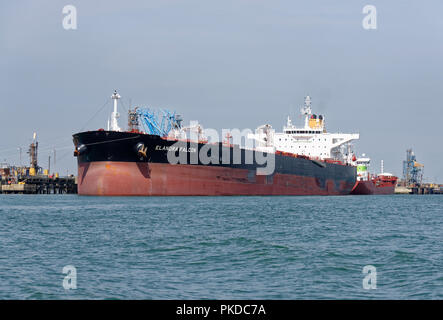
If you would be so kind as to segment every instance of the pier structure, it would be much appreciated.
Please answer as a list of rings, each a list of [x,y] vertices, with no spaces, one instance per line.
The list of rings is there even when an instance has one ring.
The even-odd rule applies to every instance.
[[[48,165],[48,169],[44,169],[38,165],[38,143],[36,140],[36,133],[34,133],[33,140],[29,147],[28,153],[30,158],[30,166],[11,166],[6,163],[0,163],[0,193],[7,194],[73,194],[77,193],[77,178],[73,175],[59,176],[58,173],[50,174],[49,162]]]
[[[11,183],[11,180],[2,179],[2,182],[0,186],[0,193],[9,194],[73,194],[77,193],[77,189],[76,178],[73,176],[59,177],[37,176],[30,176],[21,181],[17,183]]]
[[[411,188],[411,194],[443,194],[443,185],[433,184],[421,184],[421,185]]]

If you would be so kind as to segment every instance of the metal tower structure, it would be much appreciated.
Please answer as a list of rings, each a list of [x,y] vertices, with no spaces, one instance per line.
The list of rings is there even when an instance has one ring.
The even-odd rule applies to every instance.
[[[33,138],[33,142],[31,143],[29,148],[28,153],[30,156],[30,167],[36,169],[37,172],[38,166],[38,143],[36,140],[36,133],[34,133]]]
[[[406,159],[403,163],[403,179],[405,182],[406,186],[412,186],[421,185],[423,177],[424,166],[416,161],[416,157],[412,149],[406,149]]]
[[[137,112],[137,107],[135,107],[132,111],[131,108],[128,112],[128,131],[138,131],[139,129],[139,118]]]

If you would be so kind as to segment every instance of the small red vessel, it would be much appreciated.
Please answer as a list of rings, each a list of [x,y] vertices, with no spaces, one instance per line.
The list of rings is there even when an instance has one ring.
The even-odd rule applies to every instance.
[[[382,173],[376,175],[372,175],[368,172],[368,168],[370,163],[370,158],[360,158],[356,160],[357,164],[357,181],[351,193],[353,195],[371,195],[394,194],[395,188],[398,178],[390,173],[384,173],[383,166],[383,162],[382,160],[381,169]]]
[[[397,177],[390,175],[379,175],[369,180],[363,180],[357,181],[356,185],[350,194],[357,195],[362,195],[383,194],[394,194],[395,188],[397,181]]]

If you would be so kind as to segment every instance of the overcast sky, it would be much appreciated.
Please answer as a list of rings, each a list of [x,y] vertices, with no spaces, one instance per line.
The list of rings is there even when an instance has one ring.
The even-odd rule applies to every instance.
[[[57,171],[76,173],[76,163],[73,155],[72,134],[82,129],[104,128],[112,107],[110,103],[92,119],[117,88],[127,109],[130,101],[137,106],[164,107],[178,111],[187,120],[199,120],[205,128],[253,128],[268,122],[280,131],[289,113],[297,124],[302,124],[299,108],[306,94],[312,95],[313,112],[324,114],[328,131],[359,132],[361,139],[354,144],[358,154],[365,153],[373,159],[373,169],[379,172],[380,160],[384,158],[385,170],[401,176],[402,164],[407,148],[413,148],[419,161],[425,165],[425,178],[443,183],[442,117],[443,69],[443,1],[374,1],[292,1],[231,0],[215,1],[170,0],[154,1],[54,1],[41,0],[37,1],[0,1],[0,91],[1,97],[0,162],[19,163],[18,147],[22,147],[22,163],[30,161],[25,152],[35,130],[40,144],[39,162],[47,168],[48,156],[55,147],[57,154]],[[367,4],[375,5],[377,10],[377,30],[366,30],[362,27],[363,7]],[[64,30],[62,8],[69,3],[77,8],[77,30]],[[126,128],[126,117],[122,117],[120,125]]]

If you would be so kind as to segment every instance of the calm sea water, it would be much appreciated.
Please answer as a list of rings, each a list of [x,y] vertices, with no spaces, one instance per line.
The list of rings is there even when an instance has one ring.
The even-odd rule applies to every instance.
[[[81,197],[74,195],[1,195],[0,200],[0,298],[5,299],[244,299],[443,299],[443,196],[436,195],[424,196],[399,195],[389,196],[297,197],[144,197],[138,198],[106,197]],[[364,265],[375,265],[377,273],[377,289],[363,290],[362,281],[365,276],[362,272]],[[61,272],[66,265],[73,265],[77,271],[77,290],[65,290],[62,285],[65,275]]]

